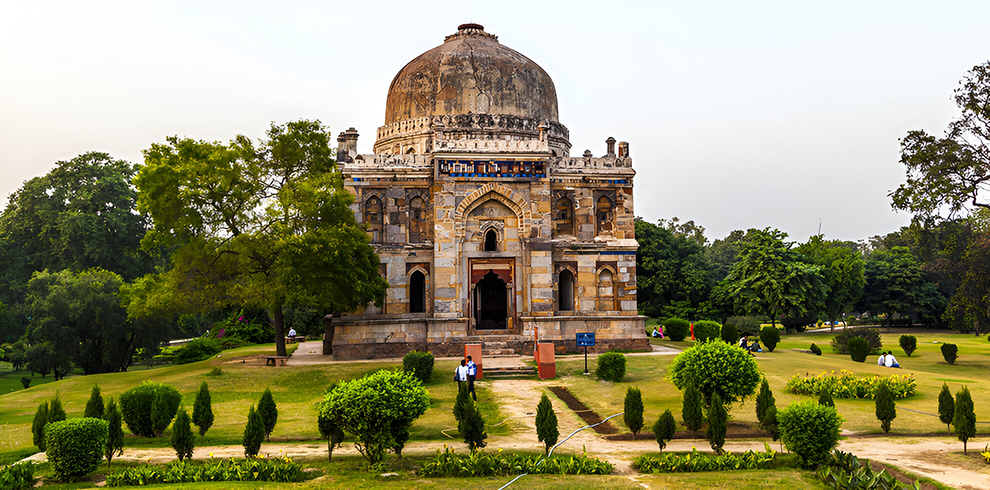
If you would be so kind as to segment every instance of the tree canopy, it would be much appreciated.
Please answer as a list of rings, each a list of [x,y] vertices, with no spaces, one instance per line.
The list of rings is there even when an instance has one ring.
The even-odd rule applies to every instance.
[[[860,310],[886,314],[889,327],[894,313],[905,313],[910,310],[923,313],[940,311],[944,306],[945,300],[934,284],[926,280],[924,273],[919,263],[907,247],[893,247],[874,251],[868,257],[865,264],[866,286],[859,305]]]
[[[812,263],[821,267],[822,280],[826,291],[822,303],[823,311],[832,321],[832,326],[843,313],[852,309],[863,294],[865,283],[865,265],[861,255],[854,244],[835,240],[826,241],[822,235],[815,235],[808,242],[797,247],[797,252],[811,260]]]
[[[171,268],[146,279],[133,306],[134,312],[151,312],[157,307],[177,311],[202,311],[234,304],[271,309],[278,355],[285,355],[283,307],[297,305],[319,306],[328,313],[353,310],[371,301],[382,301],[387,285],[379,273],[379,260],[349,207],[354,198],[343,188],[342,177],[333,158],[330,132],[318,121],[302,120],[269,127],[266,138],[256,144],[243,135],[226,144],[173,137],[144,151],[145,161],[134,180],[139,192],[138,209],[151,218],[152,228],[141,243],[148,250],[172,247]]]
[[[653,317],[666,317],[697,318],[706,316],[707,302],[714,284],[705,256],[703,229],[695,226],[690,222],[678,226],[676,217],[660,226],[639,220],[635,223],[637,239],[640,245],[637,255],[637,290],[639,309],[646,315]]]
[[[901,141],[901,161],[906,167],[907,181],[890,194],[893,208],[911,212],[922,220],[937,220],[944,214],[951,218],[962,215],[979,208],[990,208],[987,192],[990,188],[990,101],[990,61],[974,67],[964,75],[954,95],[955,102],[961,111],[960,117],[949,124],[944,137],[932,136],[922,130],[911,131]]]

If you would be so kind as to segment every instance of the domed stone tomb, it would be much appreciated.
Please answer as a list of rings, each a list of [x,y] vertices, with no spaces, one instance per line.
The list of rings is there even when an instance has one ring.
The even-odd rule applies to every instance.
[[[559,350],[576,351],[576,332],[596,332],[596,349],[648,350],[643,317],[637,314],[633,196],[634,172],[628,144],[607,138],[604,155],[596,157],[587,149],[582,157],[571,158],[568,130],[558,120],[556,88],[548,74],[531,59],[505,46],[479,24],[463,24],[441,44],[412,60],[396,74],[389,89],[384,124],[378,130],[372,155],[358,152],[359,132],[353,128],[339,134],[337,155],[348,191],[356,197],[352,208],[358,221],[364,225],[380,259],[380,270],[390,286],[384,303],[329,319],[324,351],[342,359],[400,356],[411,350],[430,351],[437,355],[461,355],[467,343],[482,343],[489,352],[531,354],[534,339],[557,344]]]

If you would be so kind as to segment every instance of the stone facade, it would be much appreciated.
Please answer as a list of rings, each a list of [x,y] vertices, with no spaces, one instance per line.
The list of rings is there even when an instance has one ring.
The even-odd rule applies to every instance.
[[[575,351],[576,332],[596,332],[598,348],[648,349],[643,317],[637,314],[633,193],[634,172],[628,144],[607,139],[605,156],[569,158],[568,132],[556,119],[557,103],[551,80],[535,63],[501,45],[478,25],[464,25],[440,47],[423,54],[400,72],[390,89],[386,125],[378,129],[374,155],[357,153],[358,132],[352,128],[338,137],[338,152],[347,190],[355,196],[354,213],[365,226],[381,260],[381,272],[390,284],[385,303],[333,319],[333,354],[339,358],[394,357],[414,349],[431,351],[438,355],[461,355],[464,344],[497,337],[518,353],[530,353],[537,330],[541,341],[553,341],[560,350]],[[453,113],[475,100],[483,101],[462,114]],[[457,62],[459,53],[470,53],[471,63]],[[529,103],[522,95],[545,98]],[[444,105],[444,96],[459,103]],[[420,80],[431,73],[439,80]]]

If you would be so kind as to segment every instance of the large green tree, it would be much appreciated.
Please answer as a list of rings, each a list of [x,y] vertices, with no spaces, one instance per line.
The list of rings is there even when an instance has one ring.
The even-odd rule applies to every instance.
[[[35,344],[50,345],[59,357],[70,360],[89,374],[123,371],[129,367],[135,347],[160,342],[162,332],[145,323],[129,321],[118,295],[122,282],[120,275],[101,269],[92,269],[76,273],[66,269],[55,273],[45,271],[35,273],[28,285],[26,308],[30,318],[27,336]]]
[[[952,322],[954,328],[965,331],[972,325],[979,333],[988,331],[990,327],[990,233],[986,233],[975,239],[968,247],[964,258],[965,272],[958,288],[950,301],[946,314]]]
[[[808,242],[797,247],[797,252],[810,259],[812,263],[821,267],[822,280],[826,290],[822,305],[822,312],[830,319],[833,330],[836,321],[843,313],[852,309],[863,294],[865,283],[865,266],[862,256],[856,248],[856,244],[834,240],[827,242],[821,234],[810,238]]]
[[[990,61],[974,67],[964,75],[954,95],[955,102],[961,111],[960,117],[949,124],[944,137],[937,137],[920,130],[911,131],[901,141],[901,161],[906,167],[907,181],[890,194],[893,208],[909,211],[922,220],[938,220],[943,215],[950,217],[964,215],[974,209],[990,208],[990,202],[986,193],[990,190],[990,102]]]
[[[779,315],[798,317],[821,308],[828,289],[821,276],[822,267],[810,263],[793,249],[793,243],[783,241],[788,236],[779,230],[767,228],[760,231],[752,230],[747,240],[740,242],[740,251],[738,260],[725,280],[724,293],[734,299],[736,307],[751,313],[759,313],[770,317],[773,325]]]
[[[891,325],[893,313],[915,311],[922,313],[940,311],[946,301],[934,284],[926,280],[925,274],[917,260],[907,247],[895,247],[874,251],[867,257],[865,268],[866,286],[858,307],[862,311],[868,310],[874,313],[886,314],[888,329]]]
[[[284,332],[284,307],[289,306],[318,306],[328,313],[348,311],[383,298],[387,285],[379,273],[379,260],[349,207],[354,198],[345,189],[330,146],[331,134],[319,121],[303,120],[269,127],[266,138],[256,144],[242,135],[227,144],[172,137],[144,151],[145,161],[134,181],[139,190],[138,209],[150,217],[153,226],[141,244],[150,250],[162,246],[174,247],[170,269],[146,280],[143,289],[147,301],[175,311],[204,311],[234,304],[268,308],[273,318],[277,355],[285,355]]]
[[[637,290],[639,309],[645,315],[652,317],[665,317],[695,318],[706,317],[707,301],[715,284],[705,258],[703,229],[690,222],[681,225],[675,219],[655,225],[641,220],[635,222],[636,236],[640,245],[637,255]]]

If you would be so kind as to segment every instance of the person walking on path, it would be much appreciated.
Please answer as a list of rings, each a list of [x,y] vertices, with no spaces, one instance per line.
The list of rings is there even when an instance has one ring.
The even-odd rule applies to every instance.
[[[477,367],[471,356],[467,356],[467,364],[466,362],[467,374],[468,390],[472,397],[474,401],[477,401],[474,384],[475,384],[477,373]]]
[[[461,383],[467,381],[468,377],[467,376],[468,370],[465,359],[462,359],[460,364],[455,370],[455,374],[454,378],[458,383],[460,389]]]

